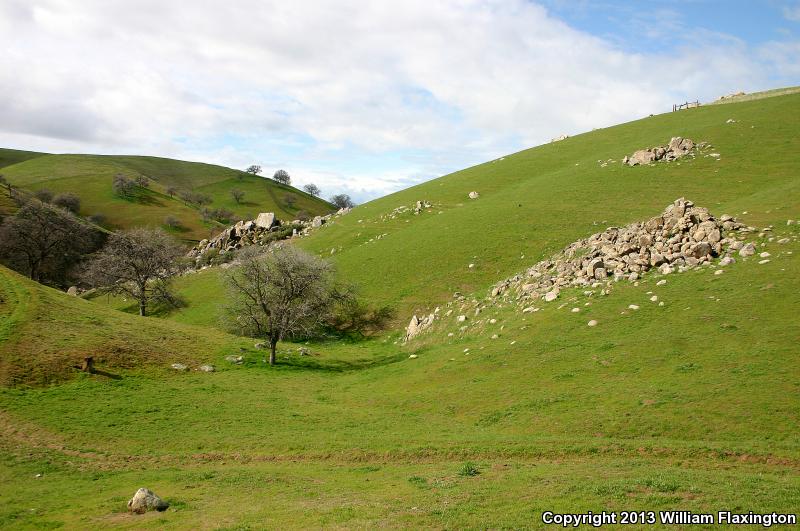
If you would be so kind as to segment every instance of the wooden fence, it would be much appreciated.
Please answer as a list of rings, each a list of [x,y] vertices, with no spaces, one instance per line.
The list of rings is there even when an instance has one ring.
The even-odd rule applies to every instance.
[[[682,104],[673,104],[673,112],[683,109],[687,109],[697,107],[701,106],[700,105],[699,101],[695,101],[693,102],[686,102]]]

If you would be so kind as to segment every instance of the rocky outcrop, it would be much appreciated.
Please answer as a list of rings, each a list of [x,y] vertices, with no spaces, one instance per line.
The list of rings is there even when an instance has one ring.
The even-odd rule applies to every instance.
[[[705,142],[697,146],[691,139],[679,137],[673,137],[667,145],[635,151],[631,156],[624,156],[622,163],[630,166],[647,165],[657,161],[671,161],[676,160],[690,153],[697,147],[706,147]]]
[[[254,220],[240,221],[225,229],[213,238],[201,240],[197,245],[189,251],[188,257],[195,260],[197,267],[201,265],[203,255],[212,250],[220,252],[229,252],[253,245],[267,245],[278,240],[304,236],[328,222],[334,217],[340,216],[348,213],[350,209],[346,208],[325,216],[317,216],[311,220],[294,220],[286,224],[281,223],[276,217],[274,213],[260,213]]]
[[[634,223],[621,228],[613,227],[571,244],[558,254],[533,266],[523,273],[498,283],[491,289],[490,296],[495,298],[509,292],[522,302],[540,299],[549,302],[558,298],[560,290],[572,286],[585,286],[611,279],[617,280],[626,279],[634,281],[647,271],[657,269],[664,274],[697,266],[729,252],[744,248],[750,251],[751,245],[742,246],[742,242],[729,236],[733,232],[748,232],[753,230],[727,215],[716,218],[705,208],[695,206],[692,202],[682,198],[675,201],[660,215],[643,222]]]
[[[169,504],[163,500],[149,489],[145,488],[139,488],[127,505],[129,511],[133,513],[140,514],[153,510],[158,511],[165,511],[169,506]]]
[[[415,314],[412,318],[406,330],[404,341],[409,341],[431,326],[435,320],[436,314],[435,312],[423,317],[420,320]]]

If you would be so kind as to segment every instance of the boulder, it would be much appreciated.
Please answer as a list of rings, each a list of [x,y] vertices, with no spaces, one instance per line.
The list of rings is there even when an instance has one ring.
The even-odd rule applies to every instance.
[[[274,213],[269,212],[267,213],[260,213],[254,221],[255,226],[266,229],[270,229],[278,224]]]
[[[544,295],[544,300],[547,302],[551,302],[555,300],[558,296],[560,292],[559,288],[555,288]]]
[[[755,245],[752,243],[748,243],[744,245],[739,249],[739,255],[742,257],[746,257],[751,256],[755,254]]]
[[[656,156],[654,152],[650,150],[640,150],[635,152],[628,158],[627,163],[629,166],[646,165],[651,163],[656,160]]]
[[[479,198],[479,193],[475,191],[471,191],[468,195],[469,199],[475,199]]]
[[[78,294],[78,289],[76,286],[72,286],[67,290],[67,294],[71,296],[77,296]]]
[[[149,511],[165,511],[170,505],[153,492],[146,488],[140,488],[128,502],[127,506],[129,511],[136,514],[143,514]]]
[[[225,361],[236,364],[242,364],[243,362],[243,356],[229,355],[225,357]]]
[[[215,372],[215,367],[212,365],[205,364],[207,365],[201,365],[198,370],[202,372]]]
[[[184,372],[189,370],[188,366],[184,364],[178,363],[172,363],[171,368],[175,370]]]

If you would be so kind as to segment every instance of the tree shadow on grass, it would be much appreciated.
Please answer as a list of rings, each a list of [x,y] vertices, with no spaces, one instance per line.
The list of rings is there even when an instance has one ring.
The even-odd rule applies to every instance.
[[[370,358],[363,358],[350,360],[334,359],[321,359],[315,356],[309,356],[293,355],[288,358],[279,356],[273,369],[292,371],[308,371],[334,373],[346,373],[374,368],[392,364],[403,360],[407,358],[407,354],[403,352],[397,352],[392,354],[378,356]]]

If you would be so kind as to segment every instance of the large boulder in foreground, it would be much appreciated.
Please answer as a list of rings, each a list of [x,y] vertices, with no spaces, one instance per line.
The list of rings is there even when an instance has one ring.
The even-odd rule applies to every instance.
[[[163,500],[149,489],[145,488],[139,488],[131,500],[127,503],[128,510],[133,513],[139,514],[143,514],[149,511],[165,511],[169,506],[169,504]]]

